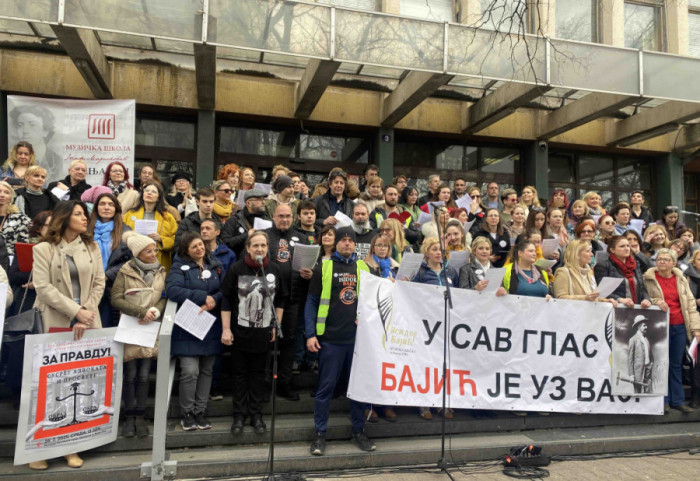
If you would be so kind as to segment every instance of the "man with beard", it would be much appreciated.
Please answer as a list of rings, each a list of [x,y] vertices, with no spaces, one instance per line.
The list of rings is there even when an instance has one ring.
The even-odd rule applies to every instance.
[[[370,214],[369,218],[372,229],[377,229],[383,221],[387,219],[391,213],[401,214],[404,209],[398,206],[399,192],[397,188],[392,185],[385,186],[384,195],[384,202],[379,204],[375,208]]]
[[[264,202],[266,195],[263,191],[256,189],[252,189],[245,192],[244,198],[245,206],[242,210],[238,212],[226,222],[221,233],[221,239],[240,259],[242,250],[249,235],[256,231],[253,227],[254,223],[256,217],[266,220],[269,220],[265,210],[265,206]]]
[[[634,318],[632,329],[635,333],[630,339],[628,343],[628,374],[633,382],[635,393],[651,393],[651,378],[654,361],[653,350],[646,335],[648,328],[648,319],[641,315],[639,315]]]
[[[460,177],[455,180],[453,186],[453,199],[456,200],[466,195],[467,184],[465,179]]]
[[[353,223],[351,227],[354,231],[356,235],[355,249],[358,259],[364,259],[370,251],[371,240],[378,232],[371,227],[369,220],[369,213],[367,205],[362,202],[357,202],[354,206],[352,214]]]

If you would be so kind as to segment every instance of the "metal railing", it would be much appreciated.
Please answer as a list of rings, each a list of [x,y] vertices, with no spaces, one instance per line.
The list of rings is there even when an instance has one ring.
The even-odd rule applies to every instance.
[[[158,339],[158,348],[155,402],[152,451],[152,461],[142,463],[140,473],[142,478],[149,478],[153,481],[160,481],[166,478],[175,477],[177,461],[167,459],[166,450],[167,424],[171,393],[174,380],[175,366],[175,359],[171,357],[171,341],[175,315],[177,310],[177,304],[173,301],[168,301],[163,318]]]

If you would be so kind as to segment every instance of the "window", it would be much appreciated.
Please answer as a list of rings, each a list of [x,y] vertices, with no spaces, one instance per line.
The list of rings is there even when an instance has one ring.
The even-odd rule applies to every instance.
[[[596,0],[590,0],[584,1],[576,0],[556,0],[556,21],[555,26],[556,30],[555,35],[558,38],[589,42],[595,42],[598,40],[597,35],[597,21]]]
[[[523,34],[528,33],[528,10],[526,0],[481,0],[481,7],[482,17],[480,23],[483,28],[494,30],[505,33],[509,32],[514,33]]]
[[[139,145],[159,147],[170,147],[188,149],[195,149],[195,123],[178,122],[150,119],[137,117],[135,129],[135,143]]]
[[[661,25],[661,9],[659,6],[629,3],[625,3],[624,14],[625,46],[631,48],[656,51],[662,50],[661,34],[662,30]]]
[[[337,7],[344,7],[361,10],[370,10],[375,11],[377,8],[377,0],[317,0],[317,3],[326,4]]]
[[[403,16],[414,17],[422,19],[453,22],[454,21],[453,0],[400,0],[400,14]]]
[[[700,57],[700,0],[689,0],[689,5],[690,7],[688,21],[689,43],[689,55],[697,57]]]

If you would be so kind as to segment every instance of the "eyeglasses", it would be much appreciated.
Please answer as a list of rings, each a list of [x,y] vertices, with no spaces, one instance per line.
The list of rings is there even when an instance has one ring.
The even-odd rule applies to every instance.
[[[389,246],[390,245],[380,244],[375,244],[375,248],[388,248]]]
[[[217,189],[217,191],[224,192],[228,194],[232,193],[234,191],[231,189]]]
[[[393,230],[390,228],[379,228],[380,232],[390,232]]]
[[[583,230],[582,229],[581,234],[591,234],[595,232],[594,230],[586,229],[587,230]]]
[[[472,195],[471,198],[480,198],[483,196],[479,195]]]
[[[669,258],[658,258],[658,256],[656,260],[657,264],[658,262],[667,263],[665,262],[672,263],[673,261],[673,260]]]

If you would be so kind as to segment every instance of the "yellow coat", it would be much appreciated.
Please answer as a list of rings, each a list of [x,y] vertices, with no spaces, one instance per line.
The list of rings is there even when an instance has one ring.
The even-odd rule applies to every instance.
[[[174,217],[167,211],[163,217],[157,210],[154,214],[154,218],[158,223],[158,232],[162,241],[156,244],[159,250],[158,256],[158,260],[168,273],[172,263],[171,253],[173,249],[178,225]],[[144,207],[137,210],[132,210],[125,213],[123,220],[124,224],[129,226],[133,230],[135,230],[135,220],[143,220],[144,216]]]

